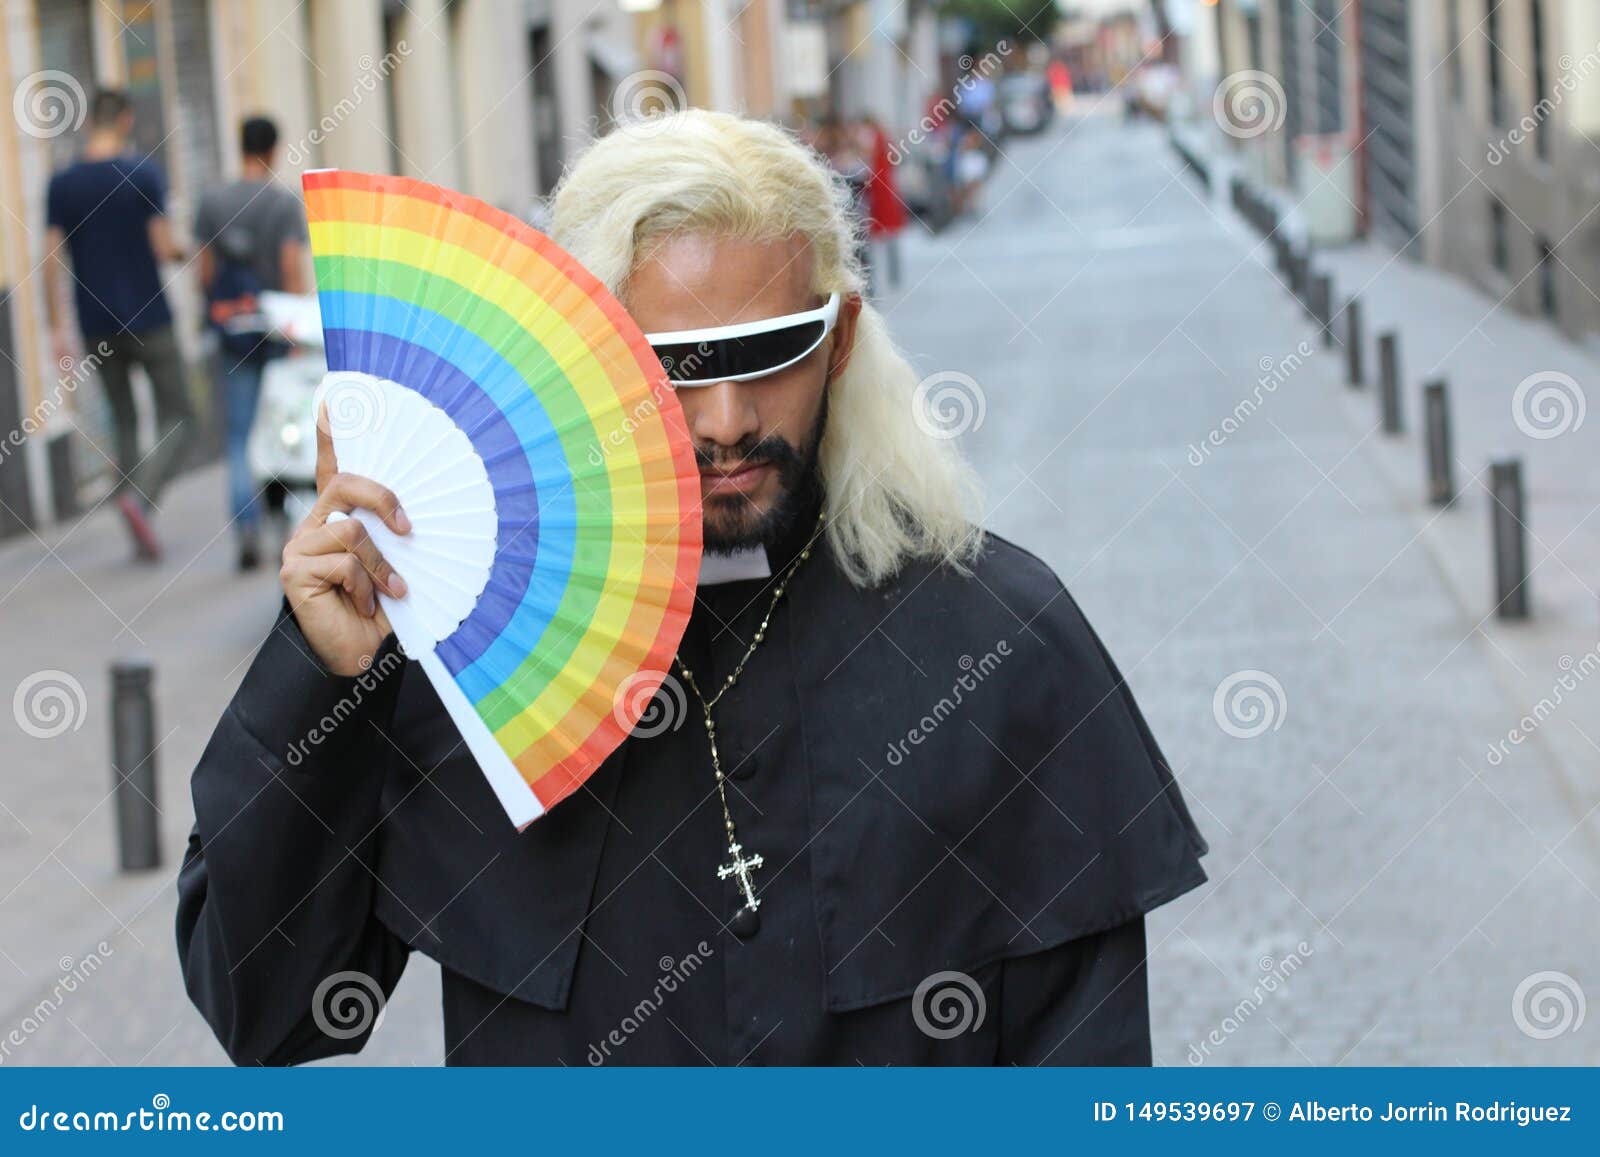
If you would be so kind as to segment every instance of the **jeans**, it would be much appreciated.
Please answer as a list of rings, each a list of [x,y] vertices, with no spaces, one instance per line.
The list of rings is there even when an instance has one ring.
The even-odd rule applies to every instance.
[[[193,417],[182,358],[171,326],[163,326],[135,333],[121,333],[105,337],[85,337],[85,345],[94,351],[103,388],[113,416],[119,491],[131,487],[149,506],[154,507],[164,486],[179,469],[193,433]],[[134,364],[142,366],[150,379],[156,414],[156,444],[141,458],[138,447],[137,411],[129,372]]]
[[[260,525],[260,505],[256,499],[256,488],[247,455],[248,441],[256,413],[265,361],[257,355],[241,359],[224,353],[222,357],[230,513],[237,533],[246,534],[254,533]]]

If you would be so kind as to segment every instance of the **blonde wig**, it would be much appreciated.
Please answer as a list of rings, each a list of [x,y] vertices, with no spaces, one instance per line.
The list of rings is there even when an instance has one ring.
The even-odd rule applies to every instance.
[[[626,122],[590,146],[565,173],[553,197],[550,235],[624,300],[630,271],[667,237],[687,231],[765,243],[803,236],[813,255],[813,287],[817,293],[863,293],[864,280],[856,249],[848,191],[819,157],[788,131],[773,123],[695,109]],[[979,498],[975,474],[954,443],[918,412],[918,374],[893,343],[881,314],[864,302],[849,365],[829,383],[829,418],[818,458],[827,496],[829,546],[846,574],[858,586],[878,584],[915,556],[965,567],[979,549],[981,534],[970,516]]]

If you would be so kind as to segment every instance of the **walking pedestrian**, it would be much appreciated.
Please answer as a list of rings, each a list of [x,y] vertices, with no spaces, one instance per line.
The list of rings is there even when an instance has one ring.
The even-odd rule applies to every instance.
[[[1046,73],[1052,100],[1059,114],[1064,115],[1070,111],[1073,101],[1073,81],[1070,69],[1066,62],[1060,58],[1053,58],[1047,66]]]
[[[185,373],[159,271],[159,263],[181,261],[185,255],[173,239],[166,211],[166,181],[156,161],[129,151],[135,115],[126,93],[109,89],[98,92],[91,103],[90,131],[79,159],[53,176],[48,185],[45,275],[53,351],[57,366],[71,363],[76,348],[65,305],[66,255],[70,258],[79,336],[85,349],[92,347],[115,427],[117,483],[114,500],[129,527],[139,560],[154,561],[162,551],[152,520],[162,490],[180,465],[193,433]],[[156,421],[156,443],[144,456],[139,455],[137,409],[132,389],[131,369],[140,365],[151,381]]]
[[[870,239],[875,252],[872,264],[876,268],[880,254],[890,288],[898,288],[901,280],[899,253],[899,236],[906,224],[908,215],[906,206],[898,191],[895,168],[891,158],[891,143],[887,132],[875,116],[869,114],[862,119],[861,126],[867,142],[865,151],[870,160],[870,176],[867,188]]]
[[[983,185],[990,171],[990,159],[983,134],[975,129],[968,128],[959,136],[954,155],[956,194],[956,213],[958,217],[974,211],[978,208]]]
[[[226,417],[229,508],[236,539],[238,568],[245,572],[259,566],[261,511],[246,452],[266,364],[288,350],[262,327],[239,323],[258,314],[257,294],[269,290],[297,293],[309,292],[306,264],[307,225],[299,197],[275,181],[273,170],[279,135],[275,122],[264,116],[251,116],[241,126],[241,172],[238,180],[208,191],[200,200],[194,231],[199,250],[199,275],[206,297],[209,320],[219,335],[220,388]]]

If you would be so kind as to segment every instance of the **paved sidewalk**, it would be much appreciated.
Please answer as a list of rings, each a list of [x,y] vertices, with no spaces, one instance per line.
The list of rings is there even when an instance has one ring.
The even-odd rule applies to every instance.
[[[1588,675],[1575,693],[1564,691],[1560,716],[1534,736],[1562,763],[1573,783],[1593,785],[1600,758],[1600,601],[1600,412],[1585,416],[1591,401],[1600,407],[1600,352],[1568,341],[1550,324],[1518,314],[1511,306],[1443,273],[1408,262],[1374,245],[1359,245],[1321,255],[1341,297],[1360,293],[1370,346],[1385,328],[1400,333],[1407,433],[1397,440],[1375,435],[1374,459],[1418,521],[1421,544],[1437,559],[1443,577],[1497,659],[1496,672],[1525,711],[1550,698],[1570,659],[1574,680],[1583,672],[1577,665],[1589,655]],[[1503,456],[1520,458],[1524,477],[1531,621],[1507,625],[1493,614],[1496,601],[1490,533],[1489,461]],[[1448,381],[1458,503],[1442,513],[1422,502],[1422,383],[1440,378]],[[1357,424],[1378,422],[1375,388],[1348,395],[1349,420]],[[1375,353],[1368,349],[1369,378],[1375,380]]]

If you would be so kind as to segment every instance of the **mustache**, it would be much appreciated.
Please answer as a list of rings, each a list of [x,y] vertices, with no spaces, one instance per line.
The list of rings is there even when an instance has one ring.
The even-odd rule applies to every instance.
[[[762,439],[752,436],[729,448],[710,448],[696,446],[694,452],[697,465],[702,472],[717,472],[728,474],[743,468],[769,464],[777,466],[783,474],[805,466],[805,461],[798,449],[779,435],[768,435]]]

